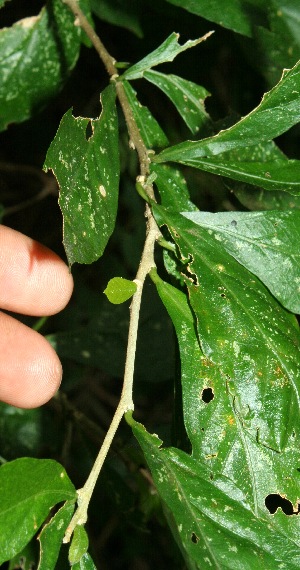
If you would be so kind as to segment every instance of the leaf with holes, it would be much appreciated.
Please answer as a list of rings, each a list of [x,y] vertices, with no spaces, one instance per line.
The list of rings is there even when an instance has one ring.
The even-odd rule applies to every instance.
[[[195,335],[194,315],[184,294],[156,276],[155,281],[159,295],[169,313],[176,331],[180,352],[184,422],[193,451],[193,457],[199,460],[202,465],[207,465],[207,475],[210,480],[222,474],[237,485],[255,516],[264,517],[269,523],[269,517],[265,502],[271,496],[278,498],[278,489],[283,497],[288,497],[289,515],[298,513],[297,501],[299,482],[299,472],[297,466],[299,461],[298,430],[292,432],[288,445],[282,453],[277,453],[273,450],[262,445],[259,439],[251,437],[249,430],[249,421],[233,392],[231,384],[223,369],[203,354]],[[276,517],[283,531],[298,533],[298,516],[293,522],[277,513]]]
[[[209,477],[209,462],[202,464],[196,459],[177,449],[161,447],[162,442],[157,436],[149,434],[143,426],[132,419],[131,413],[127,413],[126,418],[141,446],[153,477],[155,485],[164,503],[173,533],[180,546],[188,568],[195,570],[213,570],[239,568],[250,570],[259,566],[269,570],[276,568],[296,569],[300,563],[299,540],[295,544],[295,538],[274,526],[270,518],[269,524],[254,514],[247,503],[247,499],[236,485],[225,476],[220,475],[214,479]]]
[[[60,196],[59,203],[64,217],[64,244],[70,265],[75,262],[84,263],[91,263],[101,256],[114,229],[118,202],[119,171],[118,132],[118,123],[115,102],[115,86],[109,85],[101,95],[102,107],[102,112],[99,119],[74,118],[70,110],[65,114],[61,122],[57,133],[48,151],[44,166],[45,170],[52,169],[58,181],[60,188]],[[90,137],[87,136],[87,130],[91,126],[92,133]]]

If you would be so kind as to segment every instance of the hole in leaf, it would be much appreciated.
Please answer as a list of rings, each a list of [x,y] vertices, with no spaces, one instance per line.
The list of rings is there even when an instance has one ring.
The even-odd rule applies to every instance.
[[[208,404],[210,401],[214,399],[214,395],[213,390],[209,387],[203,389],[201,397],[203,402]]]
[[[299,510],[295,511],[293,505],[289,500],[281,496],[278,492],[277,494],[269,494],[265,499],[265,507],[269,510],[270,514],[274,514],[280,507],[284,514],[288,516],[298,514],[300,511],[299,509],[300,505],[298,505],[298,509]]]
[[[191,536],[191,541],[195,544],[197,544],[199,540],[199,539],[195,533],[193,532]]]
[[[91,121],[89,121],[86,127],[86,132],[85,134],[87,142],[93,135],[93,129]]]

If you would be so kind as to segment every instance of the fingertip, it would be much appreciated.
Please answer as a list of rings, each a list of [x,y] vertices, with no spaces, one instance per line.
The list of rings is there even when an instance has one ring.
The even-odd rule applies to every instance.
[[[30,409],[41,406],[51,399],[58,389],[62,379],[62,365],[54,349],[44,337],[11,317],[2,313],[0,317],[0,351],[1,355],[0,366],[0,400],[17,407]]]

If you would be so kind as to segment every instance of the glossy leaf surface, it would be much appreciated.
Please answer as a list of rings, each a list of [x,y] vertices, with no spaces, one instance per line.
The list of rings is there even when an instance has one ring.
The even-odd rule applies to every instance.
[[[165,449],[161,447],[162,441],[156,436],[149,434],[142,425],[129,418],[127,418],[142,448],[151,471],[156,487],[172,515],[174,535],[179,538],[188,567],[201,570],[205,569],[251,570],[260,565],[269,570],[279,567],[283,569],[296,568],[300,560],[298,548],[292,539],[282,532],[273,533],[272,523],[267,524],[261,519],[255,516],[245,501],[240,489],[225,477],[220,476],[214,480],[209,478],[206,468],[201,465],[199,461],[177,449],[171,448]]]
[[[204,103],[205,98],[209,95],[208,91],[204,88],[192,82],[171,74],[167,75],[156,71],[151,70],[144,73],[144,78],[151,82],[164,92],[176,107],[179,113],[193,134],[196,134],[200,128],[211,121],[205,110]]]
[[[277,211],[267,212],[224,212],[213,214],[206,212],[188,212],[182,214],[187,218],[208,231],[220,245],[224,249],[245,267],[257,276],[286,308],[295,313],[300,313],[300,255],[299,251],[300,233],[300,211],[283,212]]]
[[[64,217],[64,244],[70,265],[75,262],[84,263],[91,263],[99,258],[102,254],[115,225],[118,200],[119,173],[118,124],[115,103],[115,89],[111,84],[102,94],[102,112],[99,119],[74,118],[70,109],[65,115],[61,122],[57,133],[48,151],[44,167],[46,171],[52,168],[60,187],[60,194],[59,203]],[[86,130],[91,127],[92,133],[89,139]]]
[[[199,141],[187,141],[164,150],[158,156],[157,161],[177,161],[185,164],[189,161],[193,161],[193,166],[196,166],[198,160],[205,157],[213,157],[225,152],[257,145],[272,140],[300,121],[300,61],[291,70],[285,71],[282,78],[274,88],[265,94],[260,105],[230,128],[222,131],[216,135]]]
[[[129,82],[125,81],[123,83],[127,98],[131,108],[131,111],[138,127],[142,138],[147,148],[158,147],[164,147],[168,145],[168,140],[162,129],[150,112],[148,108],[140,104],[136,96],[136,92],[132,87]]]
[[[145,71],[149,71],[151,68],[163,63],[173,61],[175,57],[184,51],[200,43],[206,39],[207,35],[202,38],[194,40],[188,40],[185,44],[181,45],[178,43],[179,35],[180,34],[172,33],[158,48],[149,54],[139,62],[130,67],[123,75],[122,78],[129,80],[137,79],[143,77]]]
[[[37,16],[29,17],[19,21],[11,27],[2,29],[0,33],[0,130],[4,129],[9,123],[24,121],[41,108],[52,97],[59,91],[75,64],[79,55],[81,36],[81,32],[79,27],[74,26],[74,18],[69,9],[59,0],[51,0],[41,11]]]
[[[210,233],[184,217],[155,206],[157,221],[161,224],[166,224],[180,250],[181,257],[187,264],[186,279],[191,305],[197,318],[197,326],[202,349],[205,355],[215,364],[221,367],[227,378],[228,388],[235,396],[235,402],[241,416],[247,423],[249,432],[252,438],[259,438],[260,442],[279,452],[286,447],[299,421],[299,389],[300,385],[298,352],[300,344],[299,330],[296,320],[279,305],[261,282],[226,252]]]
[[[71,518],[75,509],[75,500],[71,501],[67,501],[58,511],[44,527],[38,538],[40,543],[40,558],[38,570],[54,570],[59,556],[60,549],[62,545],[62,541]]]
[[[0,547],[0,563],[8,560],[22,549],[36,533],[54,505],[65,500],[71,500],[76,498],[76,491],[62,466],[53,460],[41,460],[26,458],[21,458],[3,465],[0,469],[0,522],[1,526]]]
[[[191,158],[190,160],[184,152],[184,158],[175,160],[177,162],[209,172],[213,174],[230,178],[258,186],[267,190],[283,190],[295,195],[300,195],[300,161],[296,160],[284,160],[269,162],[244,162],[242,161],[234,162],[221,155],[215,158]]]

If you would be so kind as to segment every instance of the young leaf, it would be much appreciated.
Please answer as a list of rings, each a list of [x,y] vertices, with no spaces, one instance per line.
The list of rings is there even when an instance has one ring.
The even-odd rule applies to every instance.
[[[220,475],[215,479],[210,479],[207,472],[209,463],[205,466],[201,465],[198,460],[177,449],[161,447],[162,442],[157,436],[149,434],[142,425],[134,421],[128,412],[126,418],[141,446],[150,469],[155,485],[169,512],[173,532],[179,543],[188,566],[196,570],[243,569],[251,570],[260,566],[268,570],[273,570],[278,567],[296,569],[300,562],[299,547],[288,533],[277,528],[274,533],[274,523],[265,521],[255,516],[245,501],[240,489],[226,477]]]
[[[83,525],[77,525],[74,531],[71,545],[69,551],[69,561],[72,566],[80,561],[82,557],[86,554],[88,547],[89,543],[88,536],[85,529]]]
[[[230,255],[259,278],[270,290],[273,294],[286,308],[295,313],[300,313],[300,254],[299,250],[300,234],[300,212],[296,211],[283,212],[277,211],[267,212],[224,212],[213,214],[206,212],[187,212],[181,214],[208,231]]]
[[[283,309],[260,281],[226,252],[210,233],[180,215],[157,206],[153,206],[158,223],[167,225],[178,247],[183,262],[188,262],[186,278],[191,305],[196,316],[199,337],[204,355],[221,368],[228,379],[228,386],[235,397],[235,401],[249,427],[248,431],[252,438],[258,438],[262,444],[279,451],[285,448],[298,420],[300,396],[298,360],[299,356],[300,338],[298,324],[294,317]]]
[[[114,304],[121,304],[129,299],[133,296],[137,289],[137,285],[132,281],[119,277],[115,277],[110,280],[104,292],[110,302]]]
[[[115,92],[114,85],[109,85],[101,95],[102,107],[102,112],[99,119],[74,118],[70,110],[65,114],[61,122],[57,133],[48,151],[44,167],[45,171],[52,169],[58,181],[60,188],[60,196],[59,203],[64,217],[64,244],[70,266],[73,262],[86,263],[91,263],[99,258],[102,254],[115,225],[118,200],[119,170],[118,135],[118,124],[115,103]],[[91,126],[92,134],[88,140],[86,130]]]
[[[44,7],[38,15],[21,20],[9,28],[5,28],[0,31],[0,130],[4,130],[9,123],[23,121],[27,119],[59,91],[79,57],[81,33],[80,27],[74,26],[74,17],[68,8],[59,0],[53,0]],[[81,6],[86,11],[86,3],[81,2]]]
[[[65,532],[72,517],[75,507],[75,500],[71,501],[67,501],[44,527],[38,538],[40,542],[40,559],[38,567],[38,570],[50,570],[55,569],[63,539]]]
[[[198,162],[205,157],[214,157],[228,151],[258,145],[265,141],[270,141],[286,131],[300,121],[300,61],[290,70],[285,70],[281,79],[275,87],[265,94],[260,105],[234,125],[214,136],[198,141],[187,141],[164,150],[156,158],[157,162],[170,161],[177,161],[187,165],[192,163],[196,167]],[[298,163],[293,161],[292,166]]]
[[[162,90],[173,103],[181,116],[193,134],[197,133],[201,127],[205,126],[211,120],[205,110],[204,103],[205,98],[209,95],[208,91],[202,87],[192,82],[171,74],[168,75],[151,70],[144,73],[144,78],[152,83]]]
[[[62,501],[76,499],[76,491],[62,466],[53,460],[43,460],[27,458],[22,458],[5,464],[0,467],[0,525],[1,529],[0,542],[0,563],[8,560],[22,549],[36,533],[54,505]]]
[[[160,147],[164,147],[168,145],[168,140],[165,134],[150,112],[148,108],[140,104],[136,97],[136,91],[131,86],[129,82],[125,81],[123,83],[127,98],[133,115],[140,132],[142,138],[147,148]]]
[[[163,63],[173,61],[176,56],[188,49],[195,46],[208,38],[212,32],[211,32],[196,40],[190,40],[181,46],[178,42],[179,34],[173,33],[155,50],[149,54],[139,62],[133,65],[122,75],[122,79],[131,80],[141,78],[143,77],[145,71],[149,71],[151,68]]]

